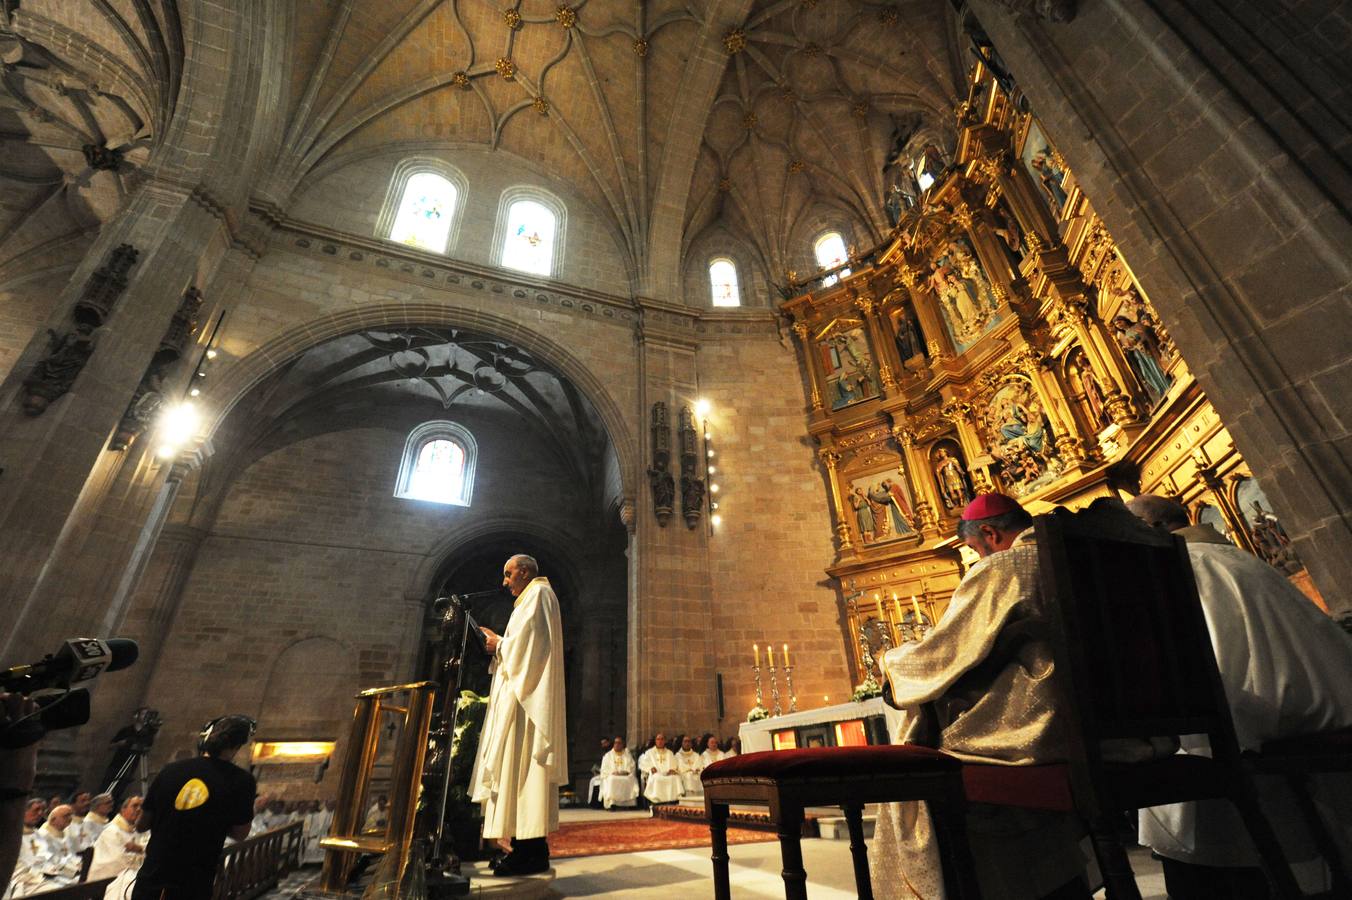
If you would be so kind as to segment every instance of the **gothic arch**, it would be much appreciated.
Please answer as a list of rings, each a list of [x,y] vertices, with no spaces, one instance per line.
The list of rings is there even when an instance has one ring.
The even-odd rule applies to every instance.
[[[226,372],[217,386],[204,396],[204,405],[217,413],[204,432],[209,437],[215,433],[233,407],[259,382],[298,355],[327,340],[359,331],[414,324],[458,327],[470,329],[518,344],[571,380],[595,406],[618,456],[623,497],[630,498],[637,496],[638,446],[619,404],[592,371],[556,341],[503,316],[478,310],[424,302],[372,304],[335,312],[288,329],[247,356]]]

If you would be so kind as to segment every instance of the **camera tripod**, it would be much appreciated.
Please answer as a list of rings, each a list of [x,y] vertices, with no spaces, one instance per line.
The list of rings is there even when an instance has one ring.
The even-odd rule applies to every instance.
[[[118,794],[120,787],[129,776],[134,763],[138,768],[139,792],[142,797],[146,794],[148,786],[148,766],[145,749],[130,749],[129,754],[112,780],[105,788],[104,792],[113,796],[120,802],[121,798]]]

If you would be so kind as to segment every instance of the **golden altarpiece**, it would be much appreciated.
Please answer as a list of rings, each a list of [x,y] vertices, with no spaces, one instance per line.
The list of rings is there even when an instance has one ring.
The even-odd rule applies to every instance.
[[[800,346],[810,388],[809,428],[829,483],[838,553],[828,573],[837,582],[856,676],[862,682],[871,657],[900,641],[916,640],[942,613],[967,563],[954,536],[958,515],[973,494],[997,489],[1016,497],[1035,515],[1060,505],[1076,508],[1100,496],[1148,492],[1174,496],[1241,547],[1264,556],[1317,601],[1319,597],[1226,429],[1181,358],[1121,252],[1018,90],[977,63],[969,78],[969,96],[957,109],[959,132],[954,159],[901,213],[890,240],[872,254],[793,287],[805,291],[781,304]],[[932,166],[932,146],[918,165]]]

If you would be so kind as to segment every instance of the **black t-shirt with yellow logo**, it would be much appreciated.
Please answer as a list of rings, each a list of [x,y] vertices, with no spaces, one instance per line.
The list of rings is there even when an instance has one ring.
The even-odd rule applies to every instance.
[[[205,756],[169,764],[153,779],[142,804],[151,814],[151,839],[133,891],[133,900],[209,898],[228,828],[251,822],[256,789],[255,779],[246,771],[228,762]]]

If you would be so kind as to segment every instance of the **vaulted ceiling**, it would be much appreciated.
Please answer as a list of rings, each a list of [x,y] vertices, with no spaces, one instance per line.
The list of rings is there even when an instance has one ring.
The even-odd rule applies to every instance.
[[[956,97],[957,54],[950,5],[944,0],[484,0],[311,0],[279,3],[270,33],[285,35],[284,77],[221,114],[251,116],[250,102],[265,105],[255,197],[283,209],[307,182],[363,155],[405,145],[503,150],[564,182],[602,213],[628,260],[637,290],[650,290],[654,267],[679,270],[679,258],[701,234],[721,226],[744,238],[771,273],[790,264],[803,222],[825,209],[847,216],[866,234],[885,231],[881,172],[898,127],[919,117],[940,126]],[[187,97],[184,24],[198,0],[23,0],[0,31],[0,49],[7,64],[0,96],[0,177],[8,188],[0,212],[0,262],[32,243],[4,240],[19,231],[85,233],[116,208],[131,176],[165,136],[177,104]],[[105,184],[82,150],[85,144],[123,149],[120,171]],[[58,194],[70,208],[60,226],[34,227]]]

